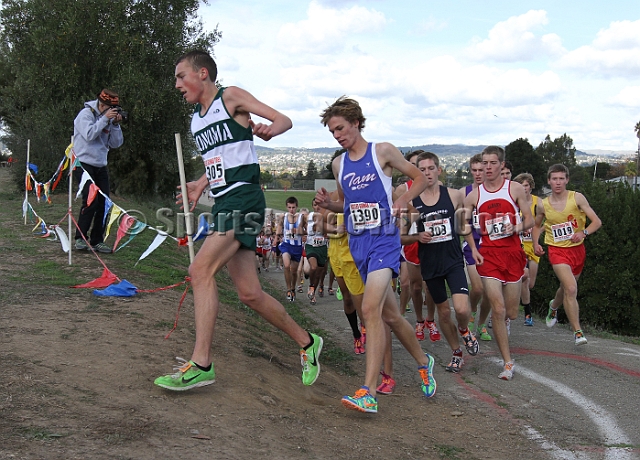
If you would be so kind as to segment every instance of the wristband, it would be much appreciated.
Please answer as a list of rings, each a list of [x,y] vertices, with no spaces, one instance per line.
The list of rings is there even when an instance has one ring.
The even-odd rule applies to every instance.
[[[583,232],[585,238],[587,237],[589,233],[587,229],[584,229]]]

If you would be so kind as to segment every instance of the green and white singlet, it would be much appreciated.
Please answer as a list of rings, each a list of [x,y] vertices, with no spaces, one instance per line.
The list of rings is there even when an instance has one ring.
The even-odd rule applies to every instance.
[[[260,169],[253,141],[252,128],[240,125],[227,110],[222,98],[224,88],[220,88],[206,114],[200,115],[201,105],[197,105],[191,123],[191,128],[195,142],[204,162],[206,174],[212,194],[216,199],[211,211],[212,221],[210,225],[215,232],[223,233],[233,230],[235,238],[246,248],[255,251],[256,239],[264,223],[265,202],[263,193],[259,185]]]
[[[191,129],[197,147],[204,161],[205,170],[213,197],[218,198],[233,189],[245,184],[252,184],[259,185],[260,169],[254,144],[251,127],[242,127],[228,112],[221,97],[225,88],[221,88],[216,95],[205,115],[200,115],[201,105],[197,104],[191,123]]]

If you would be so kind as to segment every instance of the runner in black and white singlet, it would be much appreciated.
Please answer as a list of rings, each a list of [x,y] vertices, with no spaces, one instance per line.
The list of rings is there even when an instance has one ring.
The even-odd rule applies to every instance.
[[[436,384],[433,374],[434,358],[422,351],[410,323],[400,314],[394,294],[391,289],[391,279],[399,264],[400,238],[394,219],[425,187],[426,180],[415,167],[405,160],[399,150],[389,143],[369,144],[362,136],[365,119],[359,104],[353,99],[341,97],[323,111],[321,118],[339,144],[348,151],[332,161],[332,170],[336,178],[339,200],[333,202],[324,188],[316,194],[316,202],[322,207],[337,212],[344,212],[352,255],[363,278],[366,282],[362,305],[363,316],[367,329],[365,385],[355,395],[342,397],[342,402],[345,407],[365,412],[377,412],[376,386],[386,344],[384,326],[386,322],[418,364],[421,377],[423,394],[429,398],[435,394]],[[412,188],[392,203],[391,177],[394,167],[415,181]]]
[[[438,177],[441,172],[438,156],[430,152],[424,152],[417,157],[417,166],[427,179],[427,188],[417,197],[412,200],[413,206],[418,213],[419,257],[422,276],[437,306],[440,328],[451,348],[453,355],[445,370],[452,372],[460,372],[463,362],[458,333],[462,338],[468,353],[473,356],[479,352],[478,342],[468,327],[470,312],[467,281],[464,270],[464,261],[459,236],[456,231],[455,218],[456,210],[463,207],[464,196],[457,190],[438,185]],[[449,288],[456,318],[457,328],[451,318],[447,287]],[[470,233],[466,238],[474,238]]]
[[[411,297],[413,302],[416,320],[415,332],[419,341],[425,340],[425,328],[432,343],[441,340],[441,335],[436,325],[435,318],[436,306],[427,288],[423,294],[423,281],[420,271],[420,263],[418,255],[418,243],[415,236],[410,232],[406,235],[402,235],[401,239],[403,243],[402,254],[404,259],[401,263],[400,283],[401,287],[400,302],[401,313]],[[415,150],[406,154],[405,159],[416,166],[417,157],[424,150]],[[411,187],[413,181],[409,180],[404,184],[399,185],[394,193],[403,193]],[[423,305],[427,305],[427,313],[423,317]]]

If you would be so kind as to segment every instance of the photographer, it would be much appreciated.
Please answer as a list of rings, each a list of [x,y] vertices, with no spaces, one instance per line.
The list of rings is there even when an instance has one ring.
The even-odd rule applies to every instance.
[[[83,169],[91,176],[96,186],[108,197],[110,193],[107,160],[108,153],[111,148],[119,148],[123,143],[123,136],[120,124],[126,115],[119,106],[119,97],[117,93],[107,89],[103,89],[96,100],[85,102],[85,106],[79,113],[74,121],[74,130],[73,147],[76,156],[83,168],[76,168],[74,174],[80,184]],[[104,220],[105,200],[104,196],[98,193],[90,205],[87,205],[91,183],[87,182],[82,192],[83,202],[78,221],[79,230],[76,230],[75,241],[75,249],[88,251],[89,247],[82,236],[88,240],[93,250],[102,253],[111,253],[112,249],[104,243]],[[91,227],[90,239],[88,234]]]

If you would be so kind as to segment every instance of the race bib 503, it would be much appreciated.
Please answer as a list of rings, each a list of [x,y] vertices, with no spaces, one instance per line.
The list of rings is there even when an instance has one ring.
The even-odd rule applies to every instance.
[[[451,227],[450,218],[444,218],[446,219],[435,220],[423,222],[424,226],[426,232],[428,232],[433,236],[429,244],[436,243],[453,240]]]

